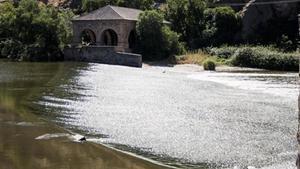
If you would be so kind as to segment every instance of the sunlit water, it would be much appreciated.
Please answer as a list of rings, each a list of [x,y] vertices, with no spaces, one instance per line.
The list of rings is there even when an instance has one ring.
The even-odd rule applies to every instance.
[[[94,64],[90,64],[87,68],[77,68],[78,74],[58,87],[43,93],[43,98],[35,102],[44,109],[43,116],[69,129],[89,136],[93,141],[107,144],[176,166],[196,168],[204,167],[221,168],[244,168],[250,166],[266,169],[291,169],[295,167],[297,145],[295,137],[297,125],[297,107],[296,102],[298,93],[297,86],[297,73],[214,73],[210,72],[188,73],[171,72],[169,68],[145,68],[141,69]]]

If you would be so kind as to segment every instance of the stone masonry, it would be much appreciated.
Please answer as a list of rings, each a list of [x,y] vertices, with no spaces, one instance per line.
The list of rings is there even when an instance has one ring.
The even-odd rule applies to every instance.
[[[136,33],[135,29],[139,14],[143,11],[140,10],[111,6],[108,5],[104,7],[72,20],[73,32],[73,41],[70,48],[69,47],[64,50],[65,60],[71,60],[112,64],[116,64],[132,66],[141,67],[142,63],[142,56],[140,55],[131,53],[136,45]]]

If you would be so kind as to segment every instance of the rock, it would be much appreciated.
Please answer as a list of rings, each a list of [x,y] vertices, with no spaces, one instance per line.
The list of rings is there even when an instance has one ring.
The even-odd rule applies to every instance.
[[[87,141],[85,136],[84,136],[77,134],[75,135],[73,135],[74,140],[78,142],[82,142]]]
[[[243,40],[248,40],[252,37],[256,38],[255,37],[256,34],[260,33],[266,29],[270,26],[274,26],[275,27],[277,25],[270,25],[270,20],[275,20],[275,24],[277,21],[277,23],[283,20],[290,23],[297,23],[297,17],[299,10],[298,11],[300,4],[299,2],[288,2],[284,3],[281,1],[277,3],[276,1],[264,0],[251,0],[248,4],[244,6],[243,10],[241,11],[242,21],[243,29],[242,27],[241,35]],[[295,27],[296,30],[297,28],[297,24],[295,25],[288,25]]]
[[[86,138],[84,137],[80,139],[78,140],[80,141],[86,141]]]

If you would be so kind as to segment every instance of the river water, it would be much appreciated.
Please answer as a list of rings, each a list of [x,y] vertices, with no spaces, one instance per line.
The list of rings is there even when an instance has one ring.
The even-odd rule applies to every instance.
[[[251,166],[264,169],[295,169],[297,143],[295,138],[297,127],[297,107],[296,103],[298,92],[297,85],[298,81],[296,73],[269,72],[190,72],[177,70],[169,67],[146,67],[141,69],[97,64],[55,63],[18,63],[1,63],[1,71],[0,80],[1,84],[13,84],[13,87],[6,87],[2,91],[13,93],[29,86],[29,97],[23,98],[16,94],[9,95],[19,101],[36,116],[70,131],[86,135],[89,141],[104,144],[173,166],[184,168],[226,168],[243,169]],[[0,94],[3,98],[6,94]]]

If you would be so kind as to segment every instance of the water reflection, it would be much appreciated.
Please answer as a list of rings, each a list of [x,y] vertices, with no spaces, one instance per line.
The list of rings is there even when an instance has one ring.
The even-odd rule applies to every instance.
[[[148,169],[164,168],[164,167],[106,148],[100,145],[89,143],[83,144],[73,142],[66,137],[60,137],[43,140],[34,139],[47,133],[65,133],[67,136],[69,133],[58,127],[47,122],[49,119],[41,119],[40,114],[48,114],[41,108],[34,105],[44,95],[54,95],[58,97],[65,97],[76,98],[77,96],[71,95],[67,92],[62,93],[58,87],[62,87],[79,72],[77,70],[84,70],[88,65],[84,64],[66,63],[6,63],[0,62],[0,69],[0,140],[0,168],[29,169],[35,168],[64,169],[70,168],[75,169],[90,168],[88,169],[104,168],[115,169],[119,168],[142,169]],[[47,113],[52,114],[52,112]]]

